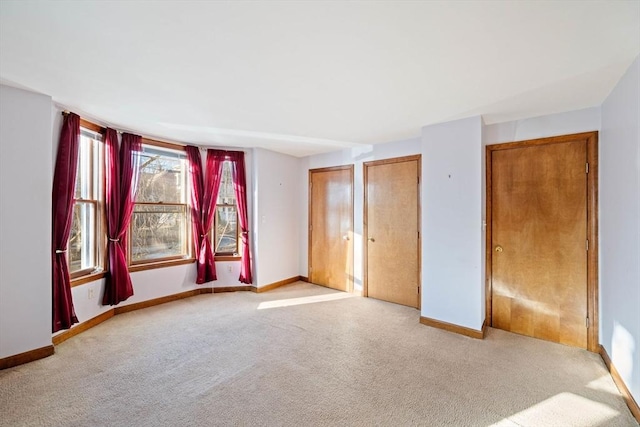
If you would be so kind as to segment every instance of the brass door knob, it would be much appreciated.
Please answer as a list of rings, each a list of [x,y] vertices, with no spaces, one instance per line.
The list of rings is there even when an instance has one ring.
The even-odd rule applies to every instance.
[[[375,242],[375,239],[371,237],[370,238],[369,236],[368,241],[373,242]]]
[[[502,247],[498,245],[498,246],[495,247],[495,252],[503,252],[503,248]]]
[[[350,240],[348,235],[345,235],[341,238],[344,240],[348,240],[346,241]]]

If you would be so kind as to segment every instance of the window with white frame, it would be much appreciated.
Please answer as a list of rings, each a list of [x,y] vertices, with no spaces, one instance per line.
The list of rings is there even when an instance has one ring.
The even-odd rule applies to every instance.
[[[103,233],[102,226],[102,178],[103,174],[102,165],[102,137],[100,133],[81,127],[79,146],[72,222],[68,247],[68,259],[71,278],[75,278],[94,273],[103,269],[102,241],[100,237]]]
[[[129,252],[130,264],[142,264],[188,258],[190,254],[190,239],[188,215],[188,188],[186,158],[184,151],[169,149],[152,145],[143,144],[143,149],[139,156],[140,172],[134,210],[131,221],[129,239]]]
[[[230,161],[224,161],[222,171],[222,179],[218,195],[214,222],[213,245],[215,255],[222,256],[238,256],[238,218],[236,202],[236,198],[232,176],[232,165]]]

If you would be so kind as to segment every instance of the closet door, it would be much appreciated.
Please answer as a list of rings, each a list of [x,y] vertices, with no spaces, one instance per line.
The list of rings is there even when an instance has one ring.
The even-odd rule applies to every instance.
[[[419,197],[420,155],[364,163],[365,198],[364,229],[365,239],[365,294],[370,297],[413,307],[419,308],[420,260],[419,214],[420,210]]]
[[[491,281],[491,326],[524,335],[587,349],[588,339],[588,191],[587,138],[582,136],[572,140],[560,137],[556,143],[551,137],[546,143],[513,145],[508,149],[497,149],[491,152],[491,233],[490,237]]]
[[[309,279],[311,283],[325,286],[342,291],[352,291],[353,259],[353,165],[329,168],[310,170],[309,197]]]

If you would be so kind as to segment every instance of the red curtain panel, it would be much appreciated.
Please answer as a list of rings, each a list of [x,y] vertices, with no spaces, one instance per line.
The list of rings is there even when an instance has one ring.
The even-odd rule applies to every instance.
[[[109,273],[106,278],[102,305],[116,305],[133,295],[133,288],[127,264],[127,232],[133,211],[139,171],[139,157],[135,154],[141,151],[141,136],[126,133],[122,134],[122,142],[119,150],[117,131],[107,128],[105,139],[105,174],[107,226],[108,242]]]
[[[228,156],[232,164],[232,173],[238,211],[238,217],[241,229],[242,253],[241,267],[239,281],[246,284],[252,284],[252,279],[249,242],[249,230],[246,191],[245,156],[245,152],[235,151],[228,151]]]
[[[201,284],[213,281],[217,279],[210,234],[216,209],[217,197],[221,181],[224,156],[220,156],[217,150],[208,150],[207,154],[206,173],[203,172],[199,147],[187,146],[186,150],[192,186],[191,196],[192,206],[192,230],[195,249],[197,274],[196,283]]]
[[[80,117],[72,112],[65,116],[59,142],[54,173],[52,197],[52,332],[68,329],[78,321],[74,310],[71,292],[69,270],[66,252],[71,229],[73,211],[80,131]]]

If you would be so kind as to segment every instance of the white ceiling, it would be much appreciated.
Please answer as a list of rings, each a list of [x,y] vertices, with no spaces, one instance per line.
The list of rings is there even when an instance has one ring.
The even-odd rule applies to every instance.
[[[640,1],[464,1],[450,2],[428,1],[327,2],[291,1],[210,2],[202,1],[0,1],[0,78],[3,83],[24,87],[52,96],[57,104],[105,124],[159,138],[205,145],[260,147],[300,156],[348,147],[417,137],[423,125],[481,114],[487,124],[595,106],[601,103],[640,51]]]

